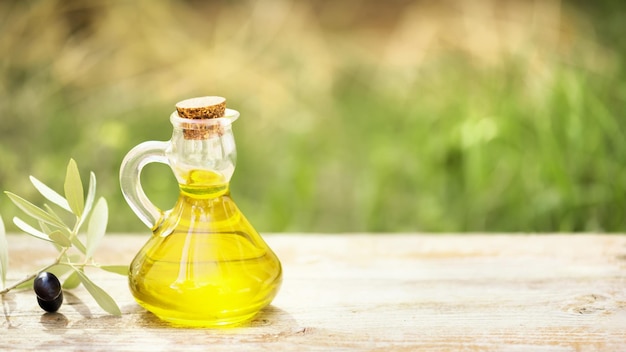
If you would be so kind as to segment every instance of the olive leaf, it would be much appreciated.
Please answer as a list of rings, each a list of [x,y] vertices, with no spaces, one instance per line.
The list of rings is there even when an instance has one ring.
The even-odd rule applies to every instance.
[[[82,253],[85,254],[86,250],[85,246],[84,245],[77,236],[74,236],[69,228],[65,227],[59,229],[65,236],[65,237],[69,238],[74,247]],[[40,226],[44,233],[49,234],[53,232],[45,223],[40,222]]]
[[[52,238],[52,233],[58,231],[67,239],[72,243],[75,241],[71,240],[73,238],[72,233],[70,229],[64,227],[57,230],[53,230],[44,223],[40,221],[39,224],[44,234],[48,236],[55,246],[57,250],[61,251],[64,248],[70,247],[71,244],[66,246],[61,244],[66,244],[67,240],[57,237],[60,235],[54,235],[56,238],[56,240]]]
[[[81,250],[81,246],[83,249],[83,254],[84,252],[84,247],[78,238],[78,237],[73,235],[71,230],[68,228],[61,228],[60,230],[71,242],[77,249]],[[46,232],[49,233],[51,232]]]
[[[52,241],[45,233],[38,230],[28,224],[19,218],[18,217],[14,217],[13,219],[13,223],[21,230],[30,235],[43,240],[48,241]]]
[[[120,316],[121,312],[115,301],[101,288],[94,283],[81,271],[75,268],[75,273],[79,276],[80,281],[83,285],[96,301],[101,308],[110,314]]]
[[[19,284],[20,285],[15,286],[15,289],[19,289],[32,288],[34,280],[34,277],[30,279]]]
[[[130,268],[126,265],[104,265],[100,266],[100,269],[110,272],[122,275],[128,275],[129,269]]]
[[[3,221],[0,216],[0,278],[3,289],[5,287],[6,279],[6,274],[8,270],[8,245],[6,237],[5,229]]]
[[[88,224],[86,246],[86,257],[89,258],[92,256],[95,249],[101,241],[106,231],[108,219],[108,207],[105,199],[101,197],[97,202],[93,210]]]
[[[80,240],[77,236],[73,236],[72,238],[71,236],[71,241],[75,248],[81,252],[81,253],[86,254],[86,248],[85,246]]]
[[[89,209],[90,210],[93,205],[94,199],[95,201],[96,185],[96,177],[94,173],[90,171],[90,180],[88,188],[88,193],[87,195],[85,209]]]
[[[74,271],[66,278],[62,285],[63,289],[72,289],[78,287],[81,281],[77,273],[77,271]]]
[[[79,226],[81,226],[84,221],[89,213],[90,213],[94,203],[96,190],[96,179],[95,175],[92,171],[90,174],[90,178],[86,200],[83,214],[80,219]]]
[[[45,198],[49,200],[53,203],[70,212],[72,212],[67,200],[62,196],[52,189],[37,179],[33,176],[30,176],[30,180],[33,185]]]
[[[62,277],[64,275],[72,269],[72,266],[65,264],[56,264],[46,269],[47,271],[52,273],[56,276],[58,277]]]
[[[56,230],[49,234],[49,238],[57,244],[62,247],[68,247],[72,246],[72,242],[70,240],[63,232],[59,230]]]
[[[64,187],[65,197],[72,211],[78,218],[82,216],[84,208],[84,191],[78,168],[76,162],[71,158],[67,167]]]
[[[62,222],[44,210],[36,206],[30,202],[15,194],[10,192],[5,192],[5,193],[15,205],[27,214],[32,217],[36,219],[44,222],[53,226],[61,228],[66,226]]]
[[[64,223],[60,216],[57,214],[56,213],[48,204],[44,204],[45,211],[50,215],[60,222],[60,223]]]

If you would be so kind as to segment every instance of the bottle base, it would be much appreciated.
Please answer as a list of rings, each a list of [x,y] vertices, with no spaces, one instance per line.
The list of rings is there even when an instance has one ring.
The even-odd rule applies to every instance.
[[[206,320],[202,320],[178,318],[174,318],[155,314],[158,318],[168,323],[173,327],[188,328],[229,328],[239,326],[244,324],[250,321],[255,317],[257,313],[254,313],[243,316],[234,317],[226,319]]]
[[[237,315],[218,316],[208,317],[197,314],[189,313],[182,313],[178,311],[169,311],[161,309],[148,305],[141,301],[137,300],[138,304],[161,320],[169,324],[173,327],[188,328],[227,328],[239,326],[252,320],[260,311],[253,311],[252,313],[248,313]]]

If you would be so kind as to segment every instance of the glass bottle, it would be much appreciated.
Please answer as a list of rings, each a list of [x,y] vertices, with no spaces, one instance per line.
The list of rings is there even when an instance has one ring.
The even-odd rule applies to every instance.
[[[278,258],[240,211],[230,196],[229,183],[235,169],[236,147],[231,124],[240,116],[236,110],[226,109],[223,117],[208,119],[181,118],[176,111],[169,116],[173,127],[172,139],[166,142],[149,141],[139,144],[128,153],[121,166],[120,177],[122,192],[133,211],[154,233],[130,264],[129,283],[132,294],[140,305],[163,320],[182,326],[220,326],[241,323],[250,319],[273,300],[281,284],[282,268]],[[166,163],[170,166],[179,184],[179,196],[174,208],[162,212],[148,198],[141,187],[140,176],[142,168],[150,162]]]

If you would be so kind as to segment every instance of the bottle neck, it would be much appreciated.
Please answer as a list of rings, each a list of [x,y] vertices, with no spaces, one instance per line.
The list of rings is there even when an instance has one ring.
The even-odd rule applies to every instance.
[[[185,176],[185,181],[179,184],[181,195],[195,199],[202,199],[215,198],[229,194],[229,180],[225,178],[222,174],[213,171],[197,169],[188,172]]]
[[[223,127],[221,134],[214,134],[205,139],[189,139],[185,137],[185,130],[175,126],[169,149],[166,151],[166,155],[180,185],[193,188],[226,188],[234,172],[236,164],[236,147],[231,125]]]
[[[234,172],[237,157],[235,141],[232,129],[232,124],[240,114],[234,110],[226,109],[225,117],[209,119],[195,119],[181,118],[175,111],[170,118],[173,128],[173,132],[169,147],[166,151],[166,156],[179,184],[181,195],[196,199],[202,199],[215,198],[229,193],[229,182]]]

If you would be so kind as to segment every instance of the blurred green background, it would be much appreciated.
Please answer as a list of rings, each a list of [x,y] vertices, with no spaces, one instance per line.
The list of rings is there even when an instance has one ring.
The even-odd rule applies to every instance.
[[[119,190],[118,171],[122,158],[134,145],[147,140],[168,140],[172,132],[168,117],[178,100],[203,95],[222,95],[242,116],[234,128],[240,157],[231,188],[236,202],[257,229],[264,232],[453,231],[626,231],[626,138],[625,2],[618,1],[359,1],[353,0],[181,1],[0,1],[0,189],[17,193],[39,204],[43,201],[26,178],[31,174],[61,192],[68,158],[76,159],[86,184],[89,170],[96,172],[99,193],[110,202],[110,232],[147,231],[126,205]],[[176,182],[166,166],[149,165],[143,175],[146,192],[163,210],[171,207],[177,196]],[[0,212],[8,225],[17,211],[4,194],[0,200]]]

